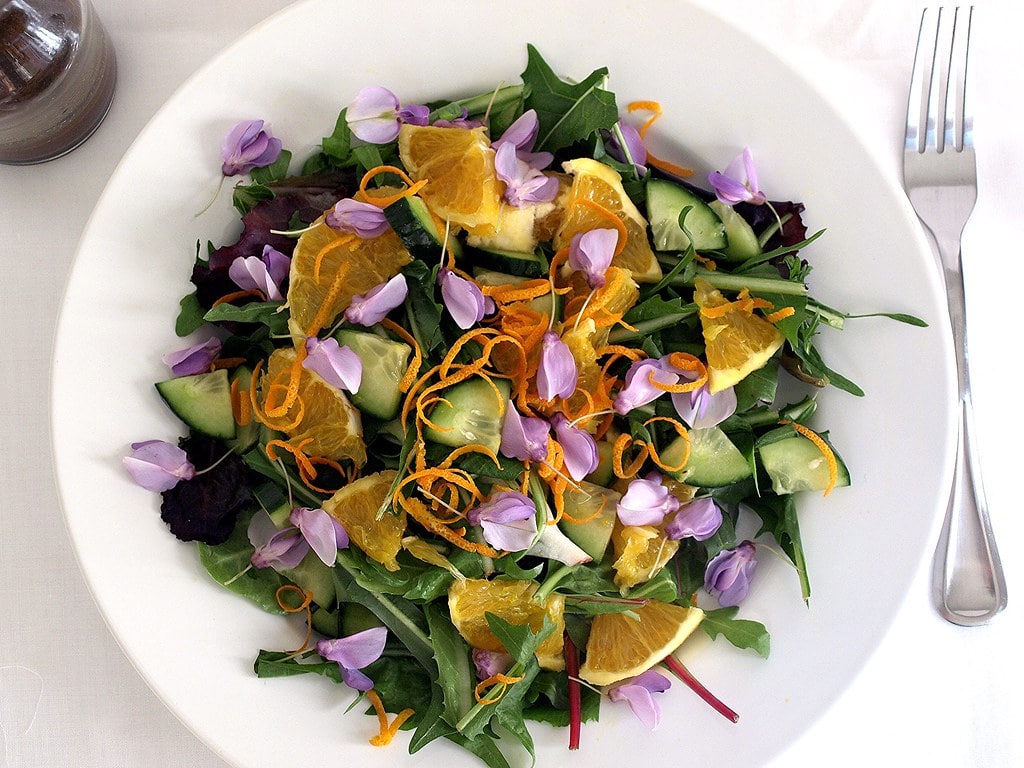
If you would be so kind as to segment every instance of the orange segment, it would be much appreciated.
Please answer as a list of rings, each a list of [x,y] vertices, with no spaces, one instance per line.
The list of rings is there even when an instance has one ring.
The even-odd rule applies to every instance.
[[[624,613],[601,614],[594,618],[586,648],[586,659],[580,670],[580,678],[594,685],[609,685],[640,674],[651,668],[675,650],[697,627],[703,618],[703,611],[695,607],[688,608],[652,600],[643,606]]]
[[[423,126],[404,124],[400,129],[398,141],[399,156],[410,177],[417,181],[426,180],[427,184],[419,193],[432,212],[442,219],[463,227],[483,227],[496,225],[501,207],[502,184],[495,173],[494,152],[483,128],[472,129]]]
[[[287,302],[290,312],[290,326],[293,337],[300,339],[329,326],[336,317],[348,307],[353,296],[361,295],[397,274],[413,258],[391,229],[378,237],[366,239],[329,228],[321,217],[314,226],[299,237],[292,257]]]
[[[366,462],[366,451],[363,439],[360,413],[351,403],[343,392],[329,385],[315,373],[296,365],[296,353],[293,349],[281,348],[273,352],[268,360],[266,373],[261,377],[260,388],[264,402],[279,403],[284,401],[283,394],[296,370],[298,375],[297,397],[287,412],[276,418],[264,418],[268,425],[285,433],[293,446],[299,446],[306,455],[338,460],[347,458],[360,467]]]
[[[402,546],[402,540],[406,527],[406,513],[400,510],[394,514],[386,512],[377,520],[377,513],[383,502],[397,473],[392,470],[387,470],[365,476],[345,486],[323,503],[323,508],[344,527],[352,543],[369,557],[382,564],[391,572],[399,569],[396,557]]]
[[[554,240],[556,250],[569,245],[575,234],[599,228],[607,228],[615,224],[609,220],[609,214],[617,219],[626,230],[626,245],[611,264],[631,271],[634,279],[639,283],[653,283],[661,279],[662,271],[648,239],[646,220],[625,192],[619,174],[609,166],[589,158],[580,158],[563,163],[564,170],[574,175],[563,218]]]
[[[710,391],[714,393],[735,385],[750,373],[761,368],[783,344],[784,336],[776,327],[740,302],[730,302],[706,280],[698,278],[694,281],[695,287],[694,301],[701,310],[700,317],[705,342]]]
[[[612,536],[612,542],[615,559],[612,566],[615,573],[614,582],[623,592],[650,579],[660,571],[675,554],[680,546],[678,541],[667,538],[659,528],[654,526],[625,526],[616,521]]]
[[[537,658],[541,668],[558,671],[564,668],[564,658],[562,653],[564,625],[564,598],[556,593],[549,596],[542,606],[532,599],[539,585],[531,581],[499,578],[494,580],[478,579],[456,580],[449,589],[448,600],[452,622],[469,644],[475,648],[500,652],[506,650],[488,626],[485,613],[491,613],[514,625],[528,625],[535,632],[542,628],[545,615],[556,624],[556,628],[537,648]]]

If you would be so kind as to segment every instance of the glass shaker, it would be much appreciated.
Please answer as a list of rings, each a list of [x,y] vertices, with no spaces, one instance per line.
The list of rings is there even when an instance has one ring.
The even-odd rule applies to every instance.
[[[103,120],[111,103],[116,77],[116,60],[110,41],[88,0],[0,0],[0,163],[18,165],[37,163],[58,157],[72,150],[88,138]]]

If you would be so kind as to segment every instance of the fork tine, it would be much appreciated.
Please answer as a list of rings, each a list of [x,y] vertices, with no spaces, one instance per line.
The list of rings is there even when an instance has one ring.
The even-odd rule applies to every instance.
[[[957,8],[955,13],[949,63],[949,85],[946,96],[945,134],[944,143],[959,152],[966,145],[973,146],[973,139],[971,135],[972,119],[967,109],[967,99],[966,78],[968,63],[970,31],[973,12],[973,5],[965,8]]]
[[[929,105],[932,89],[932,74],[935,58],[939,14],[934,9],[926,8],[922,12],[908,102],[905,147],[907,151],[923,152],[927,143],[929,128]]]

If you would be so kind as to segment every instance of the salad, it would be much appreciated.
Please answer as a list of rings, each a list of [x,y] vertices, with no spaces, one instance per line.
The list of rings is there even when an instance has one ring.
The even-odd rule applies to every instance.
[[[800,492],[830,493],[851,479],[827,432],[812,426],[816,389],[830,385],[861,396],[858,386],[826,365],[814,343],[818,333],[851,317],[810,297],[805,251],[822,233],[807,234],[801,203],[775,200],[761,188],[749,148],[721,171],[701,176],[647,150],[645,136],[661,112],[655,101],[618,105],[603,68],[577,82],[561,78],[531,45],[521,83],[461,99],[409,105],[380,85],[356,93],[316,152],[298,162],[260,119],[241,122],[224,139],[222,176],[243,178],[232,190],[242,229],[235,243],[200,245],[175,329],[194,343],[164,356],[171,373],[155,387],[188,431],[177,444],[154,439],[134,444],[124,463],[134,480],[161,495],[161,516],[178,539],[192,543],[211,578],[266,610],[301,622],[306,636],[296,649],[259,650],[253,669],[261,678],[315,673],[354,690],[379,723],[371,742],[382,746],[407,729],[411,753],[442,737],[459,744],[495,768],[509,766],[496,733],[509,733],[533,756],[530,720],[566,727],[571,749],[604,706],[627,706],[650,729],[659,725],[658,699],[676,680],[734,722],[739,716],[690,674],[687,640],[695,631],[767,659],[769,631],[740,613],[765,551],[790,561],[803,600],[812,593],[796,509]],[[736,535],[742,516],[760,523],[753,540]]]

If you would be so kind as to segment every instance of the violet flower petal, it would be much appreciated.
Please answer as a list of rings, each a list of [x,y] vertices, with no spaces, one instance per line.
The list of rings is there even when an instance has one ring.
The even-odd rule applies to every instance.
[[[539,119],[535,109],[529,109],[513,122],[492,145],[496,149],[507,143],[518,149],[532,151],[539,131]]]
[[[536,538],[537,528],[536,520],[537,510],[533,501],[522,493],[514,492],[499,492],[487,501],[470,510],[467,514],[467,519],[472,525],[481,525],[485,541],[495,548],[511,552],[516,552],[528,549]]]
[[[257,568],[272,568],[279,571],[294,568],[303,560],[310,550],[309,544],[302,536],[299,530],[292,525],[279,530],[265,510],[261,510],[253,515],[247,530],[247,536],[254,549],[249,561]]]
[[[429,119],[430,109],[426,105],[414,104],[402,105],[398,110],[397,116],[400,122],[413,125],[421,126],[425,126],[429,124]]]
[[[325,659],[339,664],[343,678],[348,685],[359,690],[369,690],[373,683],[362,673],[354,674],[379,659],[385,647],[388,630],[384,627],[374,627],[346,637],[333,639],[324,639],[317,642],[315,647],[318,654]]]
[[[337,557],[337,551],[339,547],[338,537],[334,518],[324,510],[317,508],[300,507],[292,510],[289,518],[292,524],[298,528],[302,536],[325,565],[333,566]]]
[[[305,341],[306,356],[302,362],[302,367],[315,373],[331,386],[354,393],[358,392],[362,377],[362,362],[358,355],[347,346],[342,346],[333,338],[321,339],[311,335]]]
[[[681,377],[660,359],[642,359],[632,363],[626,374],[623,387],[617,394],[613,404],[614,410],[622,416],[635,409],[652,402],[665,394],[666,390],[655,385],[655,382],[664,385],[676,385]]]
[[[577,271],[583,272],[591,289],[597,289],[604,285],[606,271],[611,264],[618,241],[618,231],[610,228],[601,228],[575,234],[571,240],[568,261],[571,268]]]
[[[712,393],[706,384],[692,392],[672,393],[671,397],[674,407],[681,419],[693,429],[703,429],[716,426],[735,414],[737,406],[735,390],[729,387],[717,393]]]
[[[262,120],[249,120],[237,123],[223,139],[221,151],[223,176],[231,176],[245,174],[254,168],[267,166],[276,161],[282,151],[282,142],[272,136]]]
[[[557,196],[559,189],[559,183],[555,177],[549,176],[534,168],[517,155],[515,148],[510,142],[500,145],[495,155],[495,174],[505,184],[504,199],[513,207],[521,207],[529,203],[542,202],[549,202]]]
[[[182,480],[190,480],[197,474],[194,465],[190,462],[185,451],[176,445],[160,440],[150,440],[131,444],[132,453],[123,458],[123,465],[134,481],[147,490],[161,492],[173,488]]]
[[[543,400],[550,401],[556,397],[567,398],[574,393],[577,385],[578,373],[575,359],[568,345],[562,341],[556,332],[549,330],[543,336],[537,379],[538,393]]]
[[[728,205],[734,205],[740,202],[748,202],[755,205],[760,205],[766,203],[766,198],[763,192],[759,189],[757,176],[750,148],[744,148],[743,152],[728,165],[724,173],[715,171],[708,175],[708,181],[719,200]]]
[[[360,90],[346,109],[346,121],[353,135],[362,141],[373,144],[386,144],[396,139],[399,131],[399,121],[398,117],[399,101],[393,92],[381,86],[369,86]]]
[[[503,421],[499,451],[504,456],[524,461],[529,460],[541,462],[547,458],[547,443],[550,426],[547,421],[534,417],[523,417],[512,405],[508,405]]]
[[[562,449],[565,469],[573,480],[579,481],[597,469],[599,458],[596,442],[593,436],[583,429],[573,426],[563,414],[557,412],[551,420],[557,440]]]
[[[716,534],[723,521],[723,515],[720,508],[711,497],[703,497],[689,502],[682,505],[676,515],[665,525],[664,532],[669,539],[678,540],[689,537],[699,541],[704,541]]]
[[[625,143],[625,152],[621,146],[617,133],[611,132],[608,142],[608,148],[611,155],[623,163],[631,161],[639,176],[643,177],[647,171],[646,165],[647,153],[645,145],[637,129],[630,123],[619,121],[618,125]]]
[[[653,471],[644,478],[634,478],[629,484],[625,493],[617,503],[617,516],[624,525],[638,526],[647,525],[661,525],[666,515],[677,510],[681,502],[661,482],[661,476]]]
[[[268,275],[278,287],[282,286],[289,275],[291,265],[291,261],[290,257],[269,245],[264,245],[261,256],[261,259],[266,267]]]
[[[736,606],[746,598],[757,563],[755,545],[749,540],[743,542],[735,548],[722,551],[708,562],[705,573],[705,588],[709,593],[718,595],[718,603],[724,607]]]
[[[338,231],[354,234],[363,239],[372,239],[386,232],[390,226],[382,208],[374,204],[355,200],[351,198],[344,198],[337,202],[331,210],[325,215],[325,223],[331,228]]]
[[[408,294],[408,286],[404,275],[398,274],[386,282],[376,286],[364,295],[354,296],[344,313],[345,319],[350,323],[367,327],[374,325],[382,321],[390,311],[401,305],[405,300]]]
[[[484,317],[488,308],[488,304],[480,288],[476,283],[461,277],[446,267],[438,271],[437,280],[441,288],[442,298],[445,307],[459,328],[467,330]]]
[[[262,292],[269,300],[280,300],[284,298],[279,287],[271,275],[265,262],[258,256],[238,256],[231,263],[228,270],[229,277],[240,288],[244,290],[254,290]]]
[[[181,350],[166,354],[162,358],[163,362],[169,366],[171,373],[177,376],[193,375],[209,371],[212,363],[220,354],[222,347],[220,339],[212,337],[205,341]]]
[[[513,664],[514,660],[510,653],[474,648],[470,654],[475,668],[477,679],[485,680],[497,674],[502,674],[507,672]]]
[[[660,723],[660,708],[653,697],[653,693],[660,693],[668,690],[671,684],[668,678],[653,670],[647,670],[642,674],[618,684],[608,691],[609,699],[613,701],[622,701],[626,702],[636,717],[647,727],[651,730],[655,730]]]

